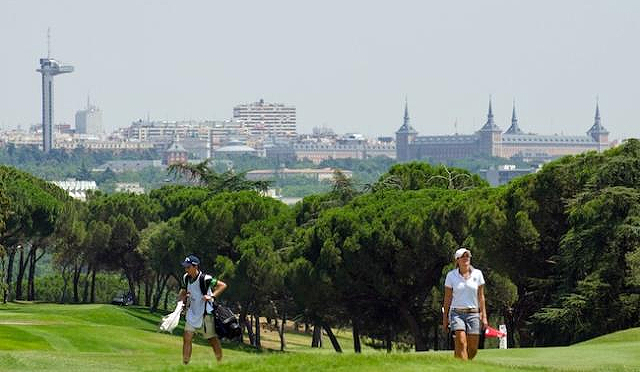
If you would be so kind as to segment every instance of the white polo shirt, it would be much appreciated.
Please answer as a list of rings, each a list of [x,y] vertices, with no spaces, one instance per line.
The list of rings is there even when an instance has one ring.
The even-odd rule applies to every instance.
[[[481,270],[472,268],[469,278],[465,280],[457,268],[455,268],[447,273],[445,281],[445,287],[452,288],[452,297],[451,308],[479,308],[478,299],[478,287],[485,284],[485,281]]]

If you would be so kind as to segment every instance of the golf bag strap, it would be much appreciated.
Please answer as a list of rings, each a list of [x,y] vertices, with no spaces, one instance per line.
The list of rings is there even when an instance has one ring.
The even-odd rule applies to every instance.
[[[199,279],[198,277],[201,292],[204,297],[208,292],[209,287],[211,283],[212,279],[206,279],[206,275],[202,272],[199,273]],[[206,304],[212,300],[207,300],[205,304],[203,312],[203,325],[205,333],[206,331],[206,323],[205,318],[207,314],[206,309]],[[212,306],[213,308],[213,304],[212,302]]]

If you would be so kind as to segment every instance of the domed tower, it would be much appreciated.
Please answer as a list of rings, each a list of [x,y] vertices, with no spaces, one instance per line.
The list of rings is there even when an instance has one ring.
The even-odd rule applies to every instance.
[[[476,133],[479,135],[479,154],[486,156],[502,157],[502,129],[496,125],[494,121],[494,117],[492,111],[492,103],[490,98],[487,117],[487,121],[483,127]]]
[[[601,152],[609,147],[609,142],[608,138],[609,132],[602,126],[599,108],[599,104],[597,101],[596,106],[596,110],[594,119],[594,123],[587,133],[590,136],[598,143],[598,151]]]
[[[405,105],[403,125],[396,132],[396,159],[399,161],[407,161],[412,159],[412,155],[410,151],[410,145],[414,140],[418,132],[410,125],[410,120],[408,112],[408,103],[409,102],[405,101]]]

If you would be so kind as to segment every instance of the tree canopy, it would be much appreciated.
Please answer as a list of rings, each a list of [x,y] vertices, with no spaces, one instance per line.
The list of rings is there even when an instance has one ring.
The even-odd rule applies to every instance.
[[[200,256],[204,271],[212,273],[231,285],[223,299],[237,310],[253,346],[260,347],[260,323],[249,318],[295,319],[325,330],[337,352],[342,349],[331,327],[353,327],[355,350],[359,350],[360,338],[375,346],[426,349],[442,347],[446,340],[439,330],[444,274],[453,268],[452,253],[463,244],[473,250],[473,264],[484,271],[490,322],[506,322],[511,346],[564,345],[640,324],[640,141],[631,140],[602,153],[593,152],[565,157],[545,165],[541,170],[494,189],[466,170],[418,162],[396,164],[365,188],[338,171],[327,192],[306,197],[293,208],[263,194],[266,183],[247,181],[242,173],[217,172],[204,163],[171,167],[182,178],[182,184],[165,186],[146,195],[94,193],[84,203],[73,201],[55,186],[14,168],[0,165],[0,250],[5,298],[21,298],[23,275],[31,277],[43,252],[51,252],[63,281],[62,302],[93,301],[95,278],[98,272],[120,273],[137,301],[155,310],[176,288],[183,271],[178,262],[188,253]],[[37,297],[28,284],[29,297]],[[281,349],[286,344],[281,331]]]

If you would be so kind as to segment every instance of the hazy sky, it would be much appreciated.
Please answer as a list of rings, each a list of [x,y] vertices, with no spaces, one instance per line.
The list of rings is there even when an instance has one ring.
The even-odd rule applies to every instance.
[[[412,125],[422,134],[453,133],[456,119],[459,133],[472,133],[485,122],[488,97],[492,95],[496,123],[504,129],[509,127],[512,101],[515,97],[522,130],[542,133],[584,134],[592,124],[596,99],[599,95],[603,123],[614,139],[639,135],[640,105],[638,101],[640,82],[640,1],[418,1],[312,1],[212,1],[63,1],[0,0],[0,125],[4,128],[41,122],[41,85],[37,59],[47,55],[46,28],[51,26],[52,57],[75,66],[75,73],[55,77],[55,121],[73,124],[75,111],[86,106],[87,93],[102,110],[106,129],[126,126],[148,114],[153,119],[230,119],[234,105],[260,100],[289,103],[297,107],[299,132],[310,132],[314,126],[328,125],[340,133],[359,132],[369,135],[392,135],[402,123],[404,99],[408,97]]]

